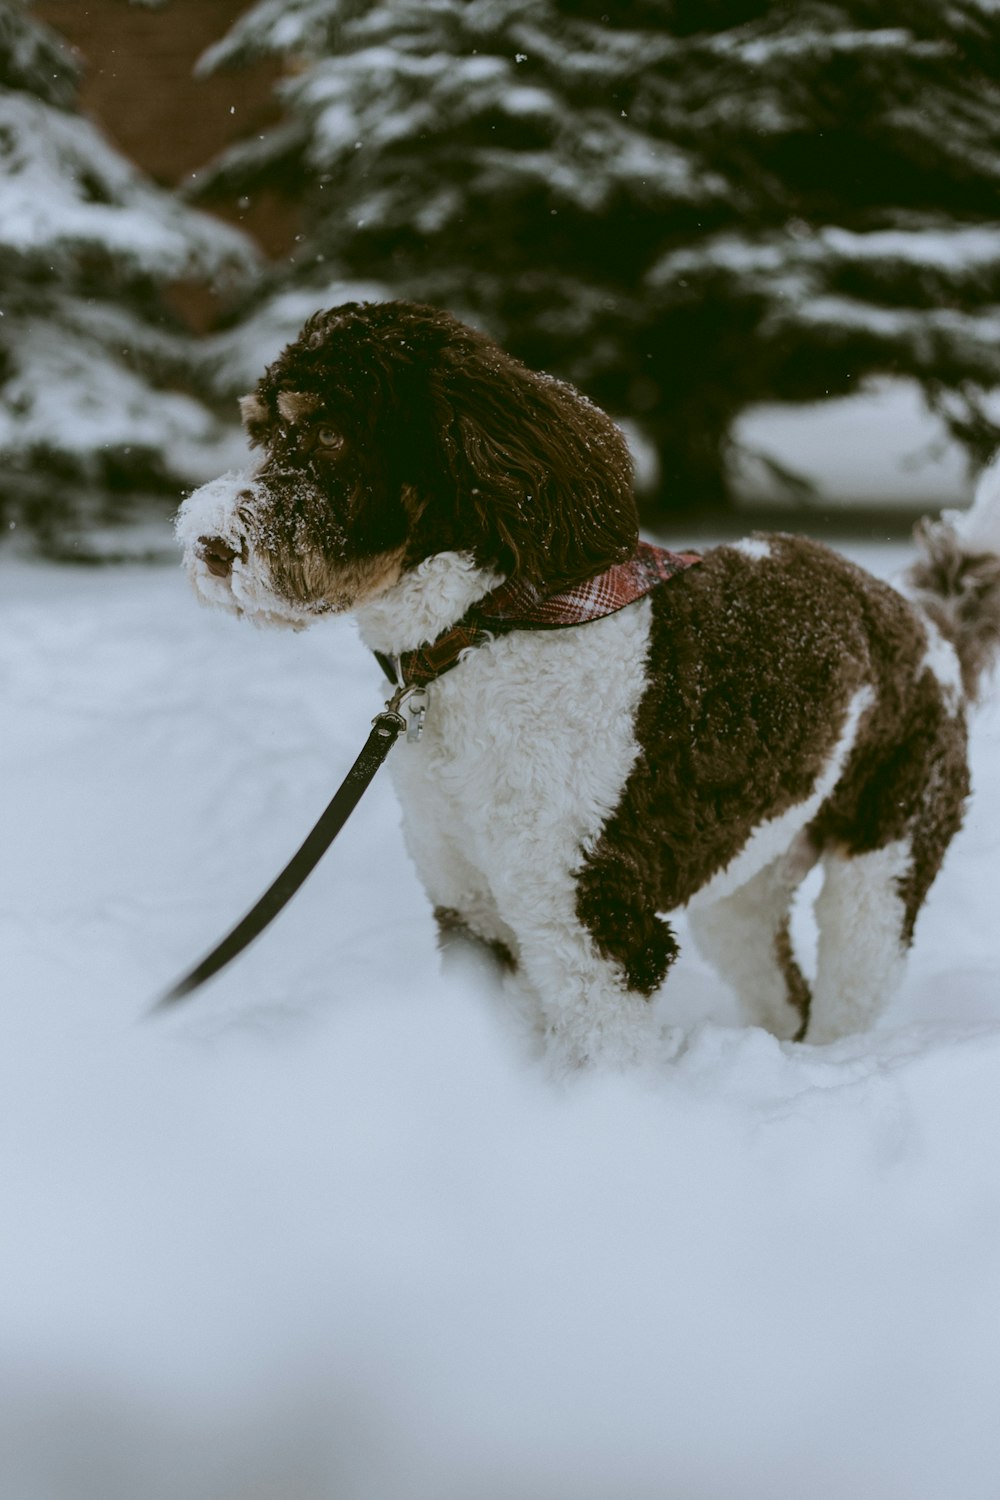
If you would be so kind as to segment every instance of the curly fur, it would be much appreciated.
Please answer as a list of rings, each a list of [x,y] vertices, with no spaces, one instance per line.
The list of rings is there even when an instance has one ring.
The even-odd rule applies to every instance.
[[[679,950],[670,915],[688,908],[693,934],[743,997],[748,1018],[784,1035],[823,1041],[872,1022],[897,976],[922,903],[961,819],[968,790],[965,709],[1000,646],[1000,489],[987,485],[968,517],[947,517],[920,532],[924,555],[911,572],[906,597],[818,544],[791,536],[756,537],[709,552],[700,564],[615,614],[569,630],[514,631],[479,649],[431,686],[424,739],[399,746],[390,762],[403,809],[405,837],[449,945],[462,933],[479,941],[510,971],[506,984],[530,1022],[565,1062],[634,1062],[651,1040],[650,1005]],[[201,597],[261,621],[302,627],[324,611],[354,610],[366,645],[391,655],[429,643],[505,577],[518,576],[550,594],[593,576],[633,553],[638,532],[627,449],[613,422],[570,386],[529,370],[480,333],[431,308],[400,303],[347,306],[316,314],[241,403],[245,424],[262,460],[252,474],[224,476],[189,498],[178,521],[187,567]],[[827,875],[819,904],[819,969],[812,998],[789,941],[789,906],[804,875],[819,860]]]
[[[916,537],[924,555],[910,569],[906,579],[926,615],[937,624],[944,635],[955,645],[959,659],[964,694],[973,702],[979,694],[979,686],[993,666],[1000,651],[1000,556],[988,553],[968,554],[954,525],[947,520],[923,520],[917,527]]]

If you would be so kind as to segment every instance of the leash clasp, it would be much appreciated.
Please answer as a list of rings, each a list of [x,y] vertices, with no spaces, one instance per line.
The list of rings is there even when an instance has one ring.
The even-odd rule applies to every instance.
[[[403,721],[408,742],[415,743],[421,739],[427,710],[428,698],[427,688],[419,684],[406,685],[400,681],[396,691],[386,702],[386,713],[392,714]]]

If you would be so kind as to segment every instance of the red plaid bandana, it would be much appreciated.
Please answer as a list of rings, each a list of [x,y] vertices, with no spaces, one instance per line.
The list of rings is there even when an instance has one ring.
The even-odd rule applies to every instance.
[[[374,653],[388,678],[395,683],[407,686],[424,686],[456,665],[465,651],[480,646],[498,634],[517,629],[558,629],[579,625],[617,612],[685,569],[700,562],[700,555],[692,552],[676,553],[640,540],[635,556],[562,593],[546,595],[536,587],[516,579],[508,580],[479,601],[457,623],[430,644],[394,657]]]
[[[616,612],[644,595],[682,570],[700,561],[699,555],[692,553],[676,554],[640,540],[635,556],[564,592],[547,596],[534,586],[515,579],[505,582],[472,607],[481,622],[523,628],[562,628],[590,621]]]

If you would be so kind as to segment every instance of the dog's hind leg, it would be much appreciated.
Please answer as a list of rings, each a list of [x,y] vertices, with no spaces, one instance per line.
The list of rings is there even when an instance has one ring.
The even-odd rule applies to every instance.
[[[874,851],[854,855],[830,851],[823,856],[825,879],[814,908],[819,929],[817,972],[810,1019],[805,1039],[810,1043],[825,1043],[868,1028],[882,1011],[901,980],[908,941],[907,905],[903,886],[913,860],[910,841],[902,838]]]
[[[689,926],[700,951],[737,994],[749,1023],[763,1027],[782,1039],[799,1038],[804,1033],[810,1010],[810,990],[794,956],[790,934],[790,910],[796,890],[819,854],[804,833],[789,852],[771,863],[731,894],[689,911]]]
[[[806,1042],[824,1043],[868,1028],[882,1012],[902,978],[904,957],[911,943],[916,920],[951,841],[961,825],[969,788],[964,717],[951,709],[929,670],[918,684],[916,727],[875,769],[861,760],[856,778],[849,776],[813,826],[813,836],[823,845],[824,883],[815,907],[819,932],[817,974]]]

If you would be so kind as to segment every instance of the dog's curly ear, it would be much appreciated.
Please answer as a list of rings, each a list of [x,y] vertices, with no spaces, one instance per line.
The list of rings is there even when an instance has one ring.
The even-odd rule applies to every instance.
[[[484,336],[463,330],[468,337],[441,351],[431,378],[432,405],[445,467],[453,484],[459,531],[476,533],[476,559],[552,591],[580,582],[633,555],[639,535],[631,460],[623,435],[608,416],[569,384],[530,371]]]

